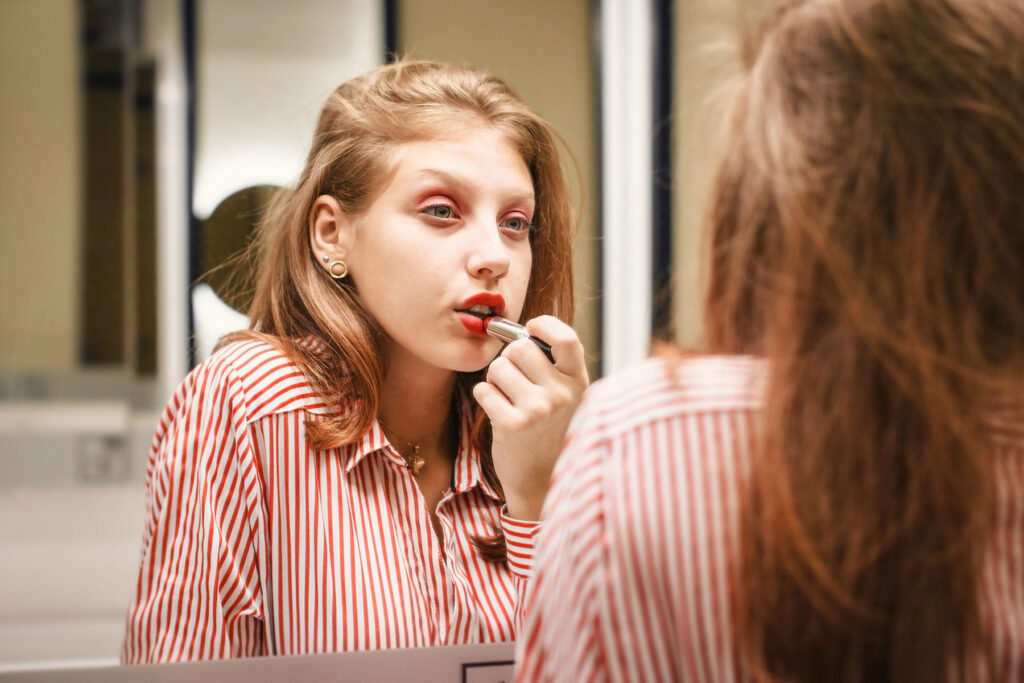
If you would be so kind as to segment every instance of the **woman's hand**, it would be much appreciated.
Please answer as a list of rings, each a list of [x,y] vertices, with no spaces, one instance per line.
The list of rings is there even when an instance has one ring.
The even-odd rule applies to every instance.
[[[568,425],[589,383],[582,345],[574,329],[552,316],[542,316],[525,323],[530,334],[550,343],[554,365],[532,341],[524,339],[510,343],[490,365],[485,380],[473,388],[474,396],[490,418],[493,434],[492,455],[495,471],[504,491],[508,512],[511,517],[524,520],[538,520],[549,485],[552,470],[563,443]]]

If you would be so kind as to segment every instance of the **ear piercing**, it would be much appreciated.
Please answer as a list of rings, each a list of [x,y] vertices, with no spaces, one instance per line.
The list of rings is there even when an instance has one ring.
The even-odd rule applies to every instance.
[[[329,265],[329,271],[332,277],[337,280],[343,280],[348,274],[348,268],[346,263],[342,260],[334,260]]]
[[[349,271],[346,262],[342,260],[337,260],[331,261],[329,255],[322,255],[322,260],[325,264],[329,263],[328,268],[330,275],[336,280],[341,280],[347,277]]]

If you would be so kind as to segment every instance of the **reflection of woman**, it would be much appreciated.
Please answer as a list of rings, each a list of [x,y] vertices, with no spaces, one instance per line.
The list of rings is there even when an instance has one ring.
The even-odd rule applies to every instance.
[[[163,414],[149,462],[147,521],[137,591],[129,613],[123,659],[132,662],[500,641],[515,638],[522,585],[530,570],[533,535],[554,459],[587,380],[582,349],[574,332],[556,317],[571,318],[570,232],[572,217],[553,132],[500,82],[472,70],[406,61],[340,85],[322,111],[305,169],[295,189],[275,203],[264,226],[263,270],[251,311],[255,331],[235,336],[186,378]],[[552,344],[554,364],[530,341],[513,342],[482,374],[501,346],[482,332],[483,313],[525,320],[531,332]]]
[[[1002,0],[810,0],[787,3],[762,26],[736,95],[712,199],[710,293],[704,309],[712,356],[664,356],[592,387],[575,420],[552,486],[523,635],[521,679],[665,681],[865,681],[1024,680],[1024,90],[1024,4]]]

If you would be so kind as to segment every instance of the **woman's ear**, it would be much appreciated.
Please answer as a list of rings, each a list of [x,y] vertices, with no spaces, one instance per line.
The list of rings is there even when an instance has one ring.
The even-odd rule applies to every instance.
[[[315,200],[311,208],[308,220],[310,245],[314,254],[322,265],[338,260],[345,260],[351,249],[354,238],[354,224],[342,208],[337,199],[329,195],[320,195]]]

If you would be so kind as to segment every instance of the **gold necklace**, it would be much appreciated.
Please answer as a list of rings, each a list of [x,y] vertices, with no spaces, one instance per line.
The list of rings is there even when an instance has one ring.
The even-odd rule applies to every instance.
[[[407,442],[405,443],[412,448],[412,452],[410,455],[406,455],[400,452],[398,453],[402,456],[406,463],[407,468],[415,475],[417,475],[425,463],[425,458],[419,455],[420,445]]]
[[[408,447],[412,449],[412,453],[407,455],[395,449],[404,460],[407,468],[416,476],[425,464],[425,458],[420,455],[420,443],[413,443],[402,438],[401,441],[405,442]],[[391,442],[392,438],[387,434],[390,431],[378,416],[377,420],[382,430]],[[446,420],[444,425],[434,432],[424,437],[424,440],[433,436],[443,429],[447,425],[449,420]]]

